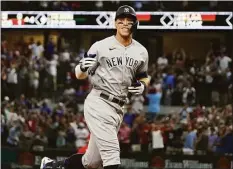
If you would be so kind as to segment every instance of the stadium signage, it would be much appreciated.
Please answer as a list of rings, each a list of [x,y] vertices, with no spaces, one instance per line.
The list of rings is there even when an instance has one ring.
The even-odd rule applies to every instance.
[[[160,169],[179,169],[207,169],[212,168],[221,169],[225,168],[229,169],[233,169],[233,160],[232,155],[201,155],[184,155],[180,154],[174,155],[170,155],[162,153],[121,153],[121,164],[120,168],[123,169]],[[46,149],[43,151],[30,151],[30,152],[19,149],[8,148],[2,147],[2,154],[3,154],[1,162],[2,168],[17,168],[28,169],[30,168],[39,169],[42,157],[47,156],[53,159],[61,160],[76,152],[68,149]]]
[[[21,28],[44,29],[114,29],[114,24],[115,12],[109,11],[79,11],[75,12],[53,11],[1,11],[2,18],[1,19],[1,24],[2,28]],[[137,29],[166,29],[179,29],[188,30],[192,29],[207,30],[232,30],[232,19],[233,15],[232,12],[137,12],[137,17],[140,23]]]
[[[149,163],[146,161],[138,161],[134,159],[130,159],[122,158],[121,161],[121,163],[120,167],[124,169],[148,169],[149,167]]]
[[[196,160],[184,160],[181,162],[173,162],[170,160],[165,160],[165,169],[211,169],[213,168],[213,164],[211,163],[202,163]]]

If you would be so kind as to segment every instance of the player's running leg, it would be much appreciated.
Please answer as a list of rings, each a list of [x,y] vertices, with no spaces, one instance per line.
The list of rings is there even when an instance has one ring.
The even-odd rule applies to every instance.
[[[95,140],[93,135],[91,134],[89,142],[87,151],[86,152],[83,156],[80,154],[75,154],[62,161],[55,161],[47,157],[44,157],[42,160],[40,169],[45,169],[49,168],[56,169],[63,167],[66,169],[81,169],[85,168],[90,169],[88,168],[94,169],[101,168],[102,166],[102,162],[99,151],[96,145]]]
[[[85,154],[83,155],[82,159],[82,163],[85,168],[97,169],[97,168],[102,166],[102,161],[99,150],[96,144],[95,137],[92,133],[90,136],[90,138],[87,150]]]
[[[84,114],[88,127],[93,135],[94,135],[95,142],[97,146],[101,156],[101,158],[103,162],[104,169],[113,169],[117,168],[120,163],[120,149],[117,134],[119,125],[120,125],[122,119],[120,113],[116,112],[116,108],[113,107],[97,96],[91,94],[86,98],[84,106]]]

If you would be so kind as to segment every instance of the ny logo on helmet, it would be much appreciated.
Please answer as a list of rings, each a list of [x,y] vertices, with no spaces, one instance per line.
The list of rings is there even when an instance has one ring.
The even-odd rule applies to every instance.
[[[124,12],[129,12],[129,8],[124,8]]]

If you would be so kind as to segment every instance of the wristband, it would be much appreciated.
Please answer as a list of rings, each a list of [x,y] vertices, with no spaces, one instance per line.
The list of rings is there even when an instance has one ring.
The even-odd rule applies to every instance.
[[[88,69],[89,68],[84,69],[86,68],[82,68],[82,64],[80,64],[80,69],[82,72],[86,72]]]

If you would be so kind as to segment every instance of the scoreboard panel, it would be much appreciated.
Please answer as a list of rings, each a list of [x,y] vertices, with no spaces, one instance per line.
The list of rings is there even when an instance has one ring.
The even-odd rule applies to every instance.
[[[114,29],[114,24],[115,12],[111,11],[81,11],[75,12],[53,11],[1,11],[2,18],[1,23],[2,28],[22,28],[61,29]],[[232,30],[232,12],[137,12],[137,17],[139,21],[138,29],[182,29],[186,30],[190,29],[209,30]]]

